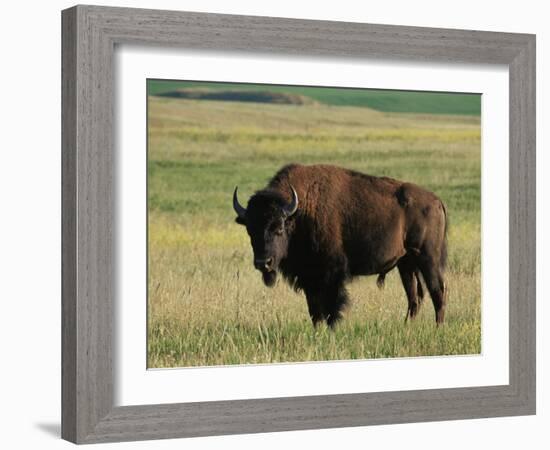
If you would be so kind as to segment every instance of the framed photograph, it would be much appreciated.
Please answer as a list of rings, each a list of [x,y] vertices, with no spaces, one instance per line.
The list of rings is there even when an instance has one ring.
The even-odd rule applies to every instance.
[[[63,156],[62,437],[75,443],[88,443],[264,432],[535,414],[535,39],[534,35],[87,6],[76,6],[62,12]]]

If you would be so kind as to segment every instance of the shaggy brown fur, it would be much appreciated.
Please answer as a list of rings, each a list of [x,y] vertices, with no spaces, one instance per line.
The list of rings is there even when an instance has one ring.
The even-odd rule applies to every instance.
[[[407,317],[415,318],[423,294],[420,273],[432,298],[438,325],[444,321],[446,286],[443,278],[447,252],[446,236],[447,222],[445,206],[436,195],[416,185],[385,177],[375,177],[338,167],[326,165],[307,166],[293,164],[284,167],[274,176],[265,189],[257,192],[250,198],[246,211],[239,215],[237,222],[245,225],[250,236],[256,267],[262,272],[265,285],[273,286],[278,270],[291,286],[305,292],[310,316],[315,325],[324,320],[332,327],[341,317],[341,312],[348,299],[345,282],[356,276],[378,274],[378,285],[382,287],[386,273],[397,267],[408,299]],[[292,201],[292,186],[297,193],[298,207],[295,213],[289,216],[283,211]]]

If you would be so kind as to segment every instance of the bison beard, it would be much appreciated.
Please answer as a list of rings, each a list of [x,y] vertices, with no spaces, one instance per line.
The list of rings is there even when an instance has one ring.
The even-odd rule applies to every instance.
[[[408,302],[406,318],[415,318],[423,296],[422,277],[433,301],[437,325],[444,321],[446,294],[444,275],[447,251],[447,220],[445,206],[437,196],[419,186],[385,177],[376,177],[329,165],[293,165],[284,166],[271,180],[266,188],[255,193],[250,199],[246,208],[240,205],[235,188],[233,206],[238,215],[236,222],[246,226],[254,253],[254,265],[261,271],[264,283],[269,287],[274,286],[278,270],[294,289],[305,293],[310,317],[314,325],[324,321],[331,327],[337,323],[348,300],[345,283],[354,277],[364,275],[378,275],[377,284],[382,287],[387,273],[397,266]]]
[[[275,284],[277,276],[277,272],[275,271],[262,271],[262,277],[264,284],[268,287],[273,287]]]

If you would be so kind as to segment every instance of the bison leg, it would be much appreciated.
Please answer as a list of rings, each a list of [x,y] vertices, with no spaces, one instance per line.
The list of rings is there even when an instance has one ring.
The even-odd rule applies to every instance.
[[[306,298],[310,317],[314,326],[317,327],[319,323],[325,320],[325,315],[323,311],[322,298],[319,292],[312,291],[310,290],[306,290]]]
[[[334,328],[336,324],[342,317],[342,311],[348,301],[348,295],[343,283],[327,286],[323,286],[314,290],[310,290],[306,289],[306,296],[309,314],[315,328],[324,319],[329,327]]]
[[[419,306],[422,302],[424,297],[424,292],[421,281],[420,280],[420,273],[418,269],[416,269],[415,272],[417,283],[417,288],[418,300]]]
[[[419,289],[423,290],[416,272],[416,265],[410,256],[406,256],[399,261],[398,266],[399,273],[404,287],[408,302],[408,309],[405,318],[405,322],[409,317],[413,320],[416,316],[420,305],[419,296]]]
[[[337,323],[342,317],[342,311],[347,304],[349,300],[347,292],[342,283],[328,288],[324,291],[324,302],[326,314],[326,320],[327,324],[330,328],[334,328]]]
[[[421,271],[432,300],[434,306],[436,322],[439,325],[443,323],[444,319],[446,303],[446,286],[444,280],[442,271],[439,267],[439,264],[433,263],[428,259],[428,261],[424,261],[420,266]]]

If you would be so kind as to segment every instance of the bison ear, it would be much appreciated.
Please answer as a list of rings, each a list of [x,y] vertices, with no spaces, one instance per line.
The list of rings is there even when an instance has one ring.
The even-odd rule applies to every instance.
[[[235,221],[236,223],[242,225],[246,225],[245,219],[239,216],[235,219]]]

